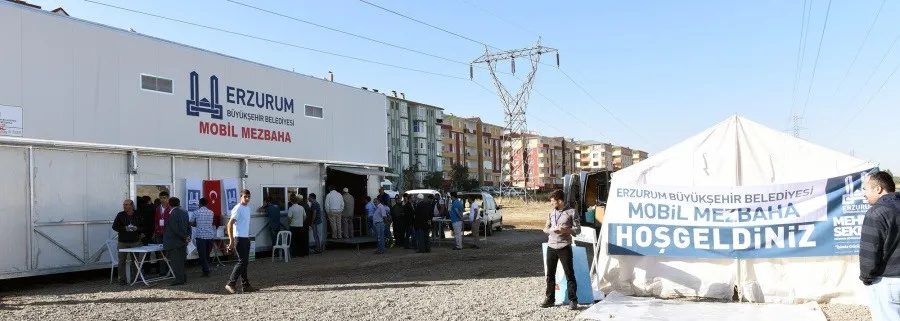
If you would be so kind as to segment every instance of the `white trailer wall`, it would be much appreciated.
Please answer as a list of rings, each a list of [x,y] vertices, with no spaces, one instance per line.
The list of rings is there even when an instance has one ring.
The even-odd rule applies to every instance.
[[[307,188],[310,193],[317,193],[320,203],[323,198],[321,185],[319,165],[314,165],[252,161],[248,165],[248,173],[249,177],[245,180],[246,184],[245,188],[251,191],[251,209],[255,210],[262,206],[264,201],[262,197],[264,187],[296,187]],[[264,214],[256,214],[251,221],[251,233],[255,233],[257,248],[272,245],[268,232],[267,226],[268,220]],[[324,232],[323,226],[319,226],[320,233]]]
[[[126,153],[97,152],[45,149],[36,148],[33,155],[34,163],[34,251],[33,256],[34,268],[45,269],[91,264],[98,251],[103,251],[106,241],[114,236],[115,232],[111,230],[111,223],[116,213],[121,211],[121,202],[129,197]]]
[[[28,204],[28,157],[27,148],[20,147],[0,146],[0,164],[4,164],[0,170],[0,194],[5,197],[0,204],[0,218],[3,222],[4,229],[0,235],[0,258],[0,271],[7,272],[20,272],[29,270],[29,255],[28,251],[30,242],[29,221],[30,214]]]

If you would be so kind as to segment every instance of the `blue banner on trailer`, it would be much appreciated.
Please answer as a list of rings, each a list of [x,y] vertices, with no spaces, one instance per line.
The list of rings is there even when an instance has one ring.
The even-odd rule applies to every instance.
[[[609,254],[616,255],[657,256],[703,258],[767,258],[854,255],[858,252],[861,226],[865,213],[870,206],[866,201],[861,190],[866,174],[879,170],[874,168],[867,171],[810,182],[756,186],[714,187],[684,187],[639,185],[627,186],[621,185],[611,192],[606,212]]]

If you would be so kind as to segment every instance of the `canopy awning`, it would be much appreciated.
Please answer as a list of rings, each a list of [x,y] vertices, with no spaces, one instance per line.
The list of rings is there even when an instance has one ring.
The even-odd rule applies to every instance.
[[[328,167],[328,168],[348,173],[359,175],[370,175],[388,177],[394,177],[399,175],[395,174],[378,170],[363,168],[350,167],[332,166]]]

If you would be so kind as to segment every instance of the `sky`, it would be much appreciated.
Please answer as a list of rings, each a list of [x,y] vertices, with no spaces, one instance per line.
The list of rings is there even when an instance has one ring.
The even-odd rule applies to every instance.
[[[331,70],[337,83],[405,93],[408,99],[445,108],[445,112],[464,117],[478,116],[488,122],[503,125],[503,110],[488,70],[476,68],[474,80],[470,81],[468,63],[485,53],[485,44],[505,50],[530,47],[541,37],[542,45],[560,50],[560,67],[556,68],[554,56],[543,56],[528,106],[528,128],[544,135],[603,141],[657,153],[736,114],[767,126],[790,133],[791,113],[802,114],[800,138],[900,171],[900,152],[894,143],[900,75],[890,77],[900,64],[900,45],[892,46],[900,37],[900,2],[877,0],[841,1],[816,0],[700,1],[585,1],[371,0],[367,1],[460,35],[456,36],[376,8],[359,0],[306,1],[235,0],[283,15],[262,12],[227,0],[178,1],[174,0],[134,1],[90,0],[323,51],[439,74],[429,74],[319,53],[121,10],[82,0],[29,0],[49,10],[61,6],[72,16],[322,78]],[[299,19],[456,61],[452,62],[384,45],[292,20]],[[520,87],[519,79],[504,75],[500,78],[512,93]],[[806,3],[810,7],[805,47],[801,41]],[[527,62],[519,59],[516,74],[521,78],[529,71]],[[509,72],[509,63],[502,63],[497,69]]]

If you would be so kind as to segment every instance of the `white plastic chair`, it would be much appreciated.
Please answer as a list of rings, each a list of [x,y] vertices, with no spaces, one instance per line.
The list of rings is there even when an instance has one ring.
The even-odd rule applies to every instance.
[[[276,250],[281,249],[282,251],[282,258],[285,262],[289,262],[290,257],[289,253],[292,235],[291,231],[279,231],[276,238],[276,241],[272,248],[272,262],[275,258]]]
[[[111,261],[110,280],[112,284],[114,276],[114,271],[118,268],[119,262],[117,240],[113,239],[113,240],[106,240],[106,246],[110,256]]]

